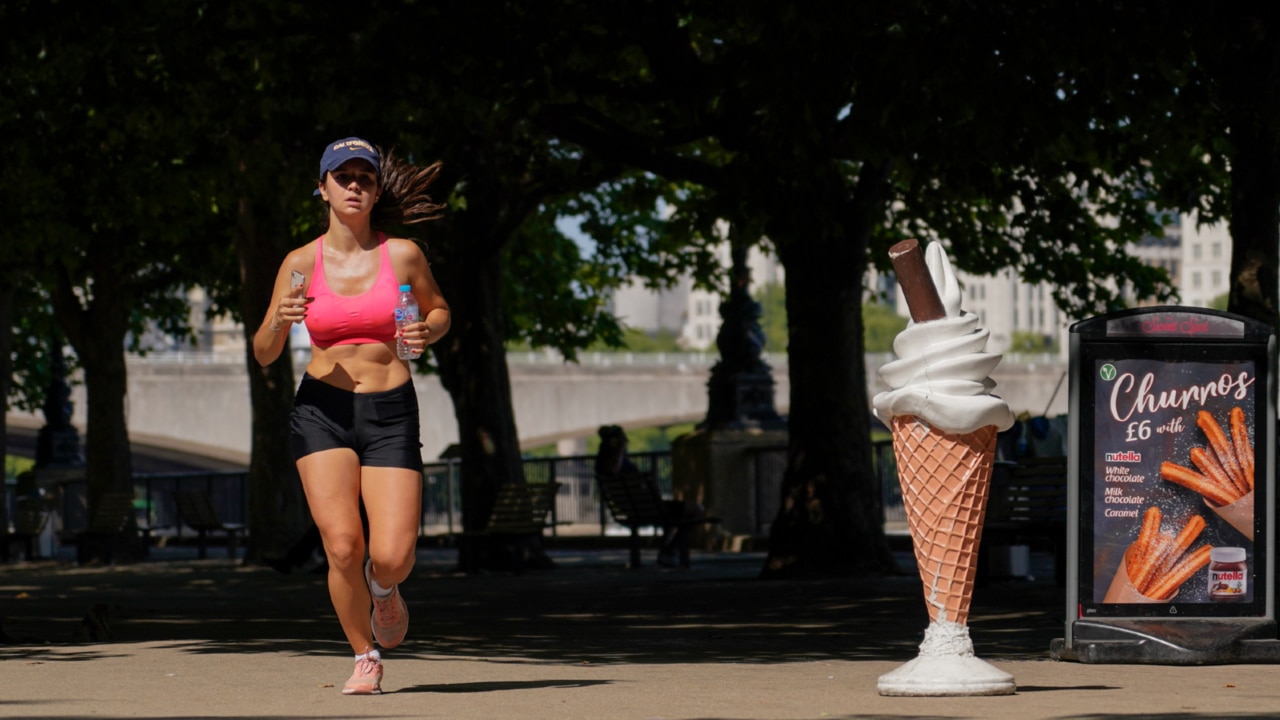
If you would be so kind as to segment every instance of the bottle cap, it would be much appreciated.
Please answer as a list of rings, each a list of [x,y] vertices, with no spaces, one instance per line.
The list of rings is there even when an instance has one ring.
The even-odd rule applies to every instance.
[[[404,285],[400,285],[399,288],[400,292],[409,292],[411,289],[411,285],[405,284]]]
[[[1213,547],[1210,552],[1211,561],[1216,562],[1234,563],[1239,562],[1245,562],[1247,558],[1246,549],[1239,547]]]

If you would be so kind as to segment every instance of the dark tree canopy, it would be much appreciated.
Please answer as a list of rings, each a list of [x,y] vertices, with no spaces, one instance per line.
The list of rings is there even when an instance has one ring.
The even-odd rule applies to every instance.
[[[1125,253],[1126,244],[1158,229],[1162,208],[1232,221],[1234,243],[1230,309],[1275,322],[1280,191],[1275,34],[1261,15],[1215,10],[1194,14],[1130,3],[815,2],[793,7],[761,0],[378,3],[361,10],[286,2],[41,4],[0,2],[9,70],[0,81],[0,123],[16,142],[5,163],[22,201],[0,249],[0,321],[36,333],[42,315],[23,301],[53,309],[90,386],[90,481],[99,489],[127,484],[123,399],[125,340],[150,323],[183,334],[183,288],[200,283],[252,332],[269,301],[271,275],[284,253],[318,233],[319,210],[310,194],[317,148],[333,138],[359,134],[420,163],[443,161],[444,220],[405,232],[422,241],[455,315],[454,330],[429,359],[454,400],[465,467],[465,524],[482,523],[499,484],[523,481],[503,347],[513,339],[572,353],[597,341],[620,342],[622,329],[608,311],[608,293],[634,274],[657,288],[691,271],[705,287],[724,286],[711,251],[727,221],[736,237],[766,237],[786,267],[787,348],[792,379],[790,459],[782,513],[774,524],[768,575],[883,570],[888,567],[868,446],[862,311],[866,271],[888,268],[886,248],[900,238],[941,239],[961,268],[980,273],[1010,268],[1027,281],[1051,284],[1058,304],[1075,318],[1115,309],[1134,296],[1162,302],[1173,297],[1168,278]],[[303,519],[283,432],[293,387],[293,369],[285,361],[251,373],[254,431],[251,536],[263,539],[277,516],[296,528]],[[597,244],[587,257],[558,227],[570,215]]]

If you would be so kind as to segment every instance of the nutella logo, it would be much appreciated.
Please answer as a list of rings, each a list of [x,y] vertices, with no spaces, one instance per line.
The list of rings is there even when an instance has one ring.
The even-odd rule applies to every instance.
[[[1143,460],[1141,453],[1133,451],[1123,451],[1117,452],[1105,453],[1105,462],[1124,463],[1139,463]]]

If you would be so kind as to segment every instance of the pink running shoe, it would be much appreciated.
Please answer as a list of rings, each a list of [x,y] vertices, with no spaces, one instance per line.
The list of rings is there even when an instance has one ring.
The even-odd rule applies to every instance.
[[[372,695],[381,694],[380,684],[383,674],[383,668],[380,658],[371,657],[356,661],[354,670],[352,675],[345,684],[342,691],[343,695]]]
[[[366,581],[370,585],[373,604],[371,619],[372,631],[375,639],[382,648],[389,649],[397,647],[403,640],[406,634],[409,618],[406,604],[400,594],[397,587],[393,587],[390,595],[384,598],[375,597],[372,592],[371,559],[366,562],[365,571]]]

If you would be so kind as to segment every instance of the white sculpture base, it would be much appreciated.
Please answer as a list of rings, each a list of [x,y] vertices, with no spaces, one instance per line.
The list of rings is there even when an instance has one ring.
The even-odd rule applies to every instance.
[[[930,623],[918,657],[879,678],[878,689],[880,694],[886,696],[980,696],[1013,694],[1016,690],[1016,684],[1013,677],[975,656],[966,626],[944,621]]]

